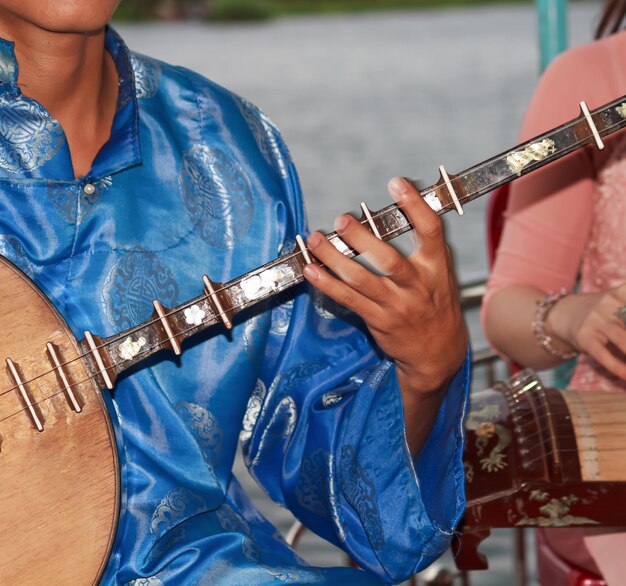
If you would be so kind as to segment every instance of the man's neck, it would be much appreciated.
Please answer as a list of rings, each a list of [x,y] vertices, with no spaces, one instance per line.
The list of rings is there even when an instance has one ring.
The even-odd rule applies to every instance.
[[[109,137],[117,95],[117,74],[112,59],[104,47],[104,29],[98,32],[83,34],[50,32],[28,23],[12,19],[6,22],[0,10],[0,35],[15,43],[15,54],[19,69],[18,84],[24,95],[40,102],[63,127],[69,144],[76,177],[87,173],[96,154]]]

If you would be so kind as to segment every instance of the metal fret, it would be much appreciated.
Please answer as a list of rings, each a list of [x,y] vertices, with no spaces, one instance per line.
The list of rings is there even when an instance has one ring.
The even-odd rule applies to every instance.
[[[580,104],[581,111],[592,133],[594,139],[599,150],[604,149],[604,144],[600,136],[596,126],[589,111],[587,104],[583,101],[581,101]]]
[[[14,362],[10,358],[6,358],[6,363],[9,369],[11,375],[17,387],[21,397],[31,418],[34,425],[39,432],[43,432],[44,428],[43,423],[33,403],[17,369]]]
[[[70,384],[63,366],[59,360],[54,345],[48,341],[46,345],[51,362],[53,363],[54,369],[60,379],[67,398],[75,412],[79,413],[82,411],[82,407],[78,401],[72,389],[72,385]]]
[[[370,211],[366,203],[362,201],[360,205],[363,212],[364,217],[366,221],[370,227],[373,233],[378,239],[382,239],[381,235],[374,221]]]
[[[312,264],[312,261],[305,243],[301,235],[299,233],[296,237],[296,242],[304,259],[307,264]]]
[[[440,165],[439,168],[441,178],[447,189],[448,193],[452,200],[459,216],[464,215],[464,211],[462,206],[460,202],[454,187],[448,174],[443,165]]]
[[[203,277],[203,281],[205,288],[206,293],[213,303],[216,309],[219,316],[227,329],[232,329],[232,323],[223,307],[219,296],[216,292],[214,287],[208,276],[204,275]]]
[[[101,348],[97,346],[93,336],[90,331],[85,331],[85,339],[97,366],[97,370],[102,377],[106,387],[111,391],[114,387],[113,382],[105,366],[102,355],[100,353]]]
[[[169,344],[176,355],[181,355],[181,347],[172,329],[170,321],[167,314],[162,305],[158,300],[153,300],[153,306],[166,334],[166,342]]]

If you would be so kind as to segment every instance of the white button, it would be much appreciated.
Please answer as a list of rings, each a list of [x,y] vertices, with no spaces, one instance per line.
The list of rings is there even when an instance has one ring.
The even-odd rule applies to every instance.
[[[86,183],[83,188],[85,194],[90,195],[94,194],[96,189],[93,183]]]

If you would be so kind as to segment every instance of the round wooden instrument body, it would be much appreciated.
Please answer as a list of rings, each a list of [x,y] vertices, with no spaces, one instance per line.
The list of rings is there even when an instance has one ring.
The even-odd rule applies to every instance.
[[[0,370],[0,487],[3,503],[0,509],[1,540],[0,545],[0,584],[23,585],[44,584],[83,585],[96,583],[103,572],[114,539],[119,506],[119,479],[116,447],[109,415],[100,392],[80,355],[81,351],[66,323],[36,286],[15,267],[0,257],[0,357],[4,364],[8,357],[14,364],[43,428],[40,432],[8,365]],[[48,341],[53,344],[68,381],[82,410],[75,410],[47,350]]]

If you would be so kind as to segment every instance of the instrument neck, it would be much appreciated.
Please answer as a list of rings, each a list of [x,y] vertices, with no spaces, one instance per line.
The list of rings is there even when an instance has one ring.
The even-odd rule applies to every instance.
[[[166,308],[155,302],[155,310],[150,319],[130,329],[105,339],[98,338],[88,333],[81,343],[89,356],[93,358],[92,370],[99,374],[105,386],[112,388],[116,377],[123,371],[163,349],[170,349],[179,354],[184,340],[201,331],[218,324],[231,329],[233,317],[248,308],[302,282],[304,265],[315,261],[309,253],[302,239],[298,236],[298,244],[293,251],[225,284],[214,283],[204,276],[205,293],[174,308]],[[450,175],[440,166],[440,180],[422,191],[422,196],[440,216],[453,209],[462,215],[463,205],[521,176],[560,158],[588,144],[604,147],[601,138],[617,131],[626,126],[626,95],[592,112],[581,103],[582,114],[577,118],[455,175]],[[410,230],[411,225],[400,207],[392,204],[376,212],[370,212],[366,205],[362,204],[363,212],[360,221],[382,240],[388,241]],[[357,255],[334,231],[326,237],[344,255],[351,258]]]

